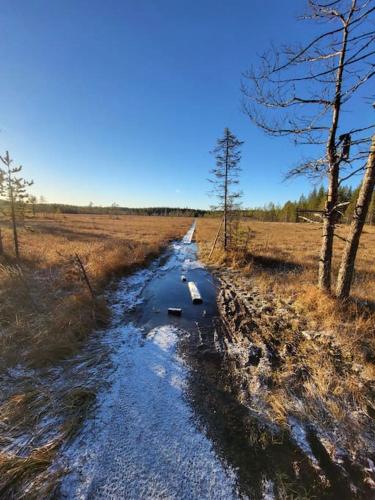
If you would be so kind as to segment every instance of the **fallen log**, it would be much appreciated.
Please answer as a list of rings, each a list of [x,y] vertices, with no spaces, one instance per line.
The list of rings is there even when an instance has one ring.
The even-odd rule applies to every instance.
[[[200,304],[204,301],[203,300],[199,291],[195,283],[193,282],[188,282],[188,285],[189,289],[193,304]]]
[[[168,314],[172,315],[181,316],[182,312],[182,309],[180,308],[168,308]]]

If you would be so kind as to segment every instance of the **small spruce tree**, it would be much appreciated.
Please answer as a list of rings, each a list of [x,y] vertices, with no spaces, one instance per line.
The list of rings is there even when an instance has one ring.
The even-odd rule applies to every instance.
[[[239,183],[239,175],[241,171],[239,164],[241,159],[240,148],[243,143],[227,128],[225,128],[223,137],[217,140],[217,145],[212,152],[216,159],[216,166],[209,172],[213,175],[211,181],[214,187],[211,193],[216,196],[218,203],[212,209],[222,211],[223,215],[223,244],[224,250],[227,250],[230,238],[232,222],[235,214],[239,209],[241,193],[233,188]]]
[[[23,166],[12,167],[13,160],[10,158],[8,150],[5,155],[0,157],[0,159],[4,166],[2,169],[0,166],[0,196],[5,198],[8,207],[9,207],[13,233],[14,246],[16,258],[20,259],[19,243],[17,227],[17,217],[20,209],[22,209],[29,196],[26,189],[33,184],[33,181],[26,181],[23,177],[16,175],[21,172]]]

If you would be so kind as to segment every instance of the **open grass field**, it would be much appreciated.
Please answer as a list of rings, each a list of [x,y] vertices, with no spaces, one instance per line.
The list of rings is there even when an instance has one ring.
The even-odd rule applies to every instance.
[[[272,345],[281,362],[271,370],[254,368],[246,380],[246,368],[239,371],[238,377],[243,377],[249,385],[248,394],[255,394],[255,409],[261,400],[269,419],[285,427],[289,427],[291,417],[303,422],[309,422],[323,433],[332,431],[330,451],[341,446],[359,460],[362,451],[368,449],[373,435],[375,361],[375,227],[365,226],[359,250],[351,298],[343,303],[321,292],[316,286],[321,232],[320,227],[304,223],[274,223],[247,221],[242,222],[243,229],[252,231],[247,248],[225,255],[219,247],[209,260],[209,255],[220,221],[202,218],[198,222],[196,237],[200,247],[201,259],[220,270],[233,267],[234,272],[226,271],[232,284],[241,283],[247,294],[260,300],[259,309],[238,318],[236,324],[241,332],[242,322],[250,321],[248,329],[244,328],[242,336],[236,330],[236,338],[241,338],[244,345]],[[335,244],[334,283],[344,241],[337,238]],[[345,238],[347,227],[342,226],[336,231],[341,238]],[[229,303],[233,311],[241,310]],[[306,378],[298,376],[302,373],[306,374]],[[257,314],[263,308],[264,312]]]
[[[179,217],[168,217],[89,215],[51,215],[26,219],[25,224],[19,228],[19,233],[22,262],[40,269],[52,268],[63,263],[66,256],[77,253],[88,261],[90,272],[94,278],[102,278],[112,271],[118,271],[119,267],[124,267],[137,263],[142,263],[144,255],[156,252],[170,240],[183,235],[191,223],[191,219]],[[4,248],[9,251],[9,257],[12,257],[11,230],[5,226],[4,233]]]
[[[80,427],[85,415],[94,404],[100,381],[92,379],[90,369],[107,355],[98,347],[82,354],[82,348],[90,333],[107,320],[108,310],[102,292],[111,279],[145,264],[164,249],[170,241],[185,234],[192,222],[191,218],[170,217],[59,215],[55,217],[42,217],[27,219],[19,229],[21,259],[18,263],[14,257],[10,227],[3,222],[2,231],[5,254],[0,259],[0,453],[0,498],[50,498],[62,472],[48,470],[58,450]],[[77,253],[83,263],[95,295],[94,300],[72,257]]]
[[[19,229],[21,260],[18,264],[14,258],[10,227],[3,224],[3,242],[5,254],[1,259],[0,279],[1,285],[0,325],[3,331],[1,346],[3,354],[2,365],[26,359],[33,364],[45,363],[72,353],[80,342],[93,327],[97,316],[104,312],[98,303],[94,312],[90,294],[73,258],[77,253],[84,265],[95,294],[99,295],[110,278],[116,274],[129,271],[159,253],[172,239],[181,237],[191,224],[191,219],[178,217],[57,215],[49,217],[29,218]]]
[[[198,221],[196,237],[199,244],[201,259],[213,266],[241,269],[249,285],[249,291],[255,285],[264,296],[270,296],[277,301],[279,297],[292,305],[310,330],[330,332],[339,343],[341,351],[355,360],[374,376],[373,360],[375,359],[375,227],[365,225],[357,257],[356,268],[350,301],[342,302],[321,292],[317,286],[317,279],[321,232],[320,226],[303,223],[275,223],[244,220],[241,228],[246,232],[250,227],[251,235],[246,250],[225,255],[220,248],[220,243],[209,260],[209,255],[219,224],[219,220],[202,218]],[[340,238],[336,238],[333,277],[333,288],[344,242],[341,238],[345,238],[348,226],[339,226],[336,231]],[[314,368],[320,377],[322,370],[322,353],[316,352],[316,358],[319,362]],[[309,355],[308,358],[313,365],[313,356]]]
[[[251,228],[252,234],[248,246],[249,254],[255,257],[254,263],[258,265],[258,270],[262,270],[265,275],[269,275],[275,285],[296,288],[305,285],[314,285],[317,280],[317,275],[321,237],[321,226],[304,223],[290,223],[246,221],[242,224],[244,229]],[[366,226],[363,232],[357,258],[355,277],[352,290],[352,295],[362,300],[375,302],[375,226]],[[210,250],[220,222],[215,218],[205,219],[199,219],[197,230],[197,236],[201,249],[201,255],[206,258]],[[334,274],[336,274],[344,244],[342,239],[336,238],[334,254]],[[337,231],[338,236],[345,238],[349,226],[341,225]],[[220,250],[218,247],[213,256],[213,260],[220,259]],[[250,265],[250,262],[241,262],[242,266]],[[284,280],[286,272],[288,280]],[[234,259],[233,265],[237,265]]]

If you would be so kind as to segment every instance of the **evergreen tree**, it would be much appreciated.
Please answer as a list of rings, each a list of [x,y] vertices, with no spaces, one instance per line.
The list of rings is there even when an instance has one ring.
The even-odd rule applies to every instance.
[[[23,178],[16,175],[22,170],[22,166],[12,167],[13,160],[10,157],[8,151],[6,151],[5,155],[0,157],[1,162],[3,163],[5,167],[0,169],[0,196],[4,197],[10,209],[10,215],[12,224],[14,245],[16,258],[19,259],[19,244],[17,228],[17,220],[20,210],[23,210],[24,205],[28,198],[27,188],[34,183],[31,181],[27,181]]]
[[[213,175],[211,181],[214,186],[212,193],[217,197],[218,203],[212,209],[223,211],[223,246],[225,250],[227,249],[235,212],[239,209],[241,193],[233,188],[239,183],[239,176],[241,169],[239,165],[241,157],[240,148],[243,143],[227,128],[225,128],[223,137],[217,140],[217,145],[212,153],[216,159],[216,166],[209,172]]]

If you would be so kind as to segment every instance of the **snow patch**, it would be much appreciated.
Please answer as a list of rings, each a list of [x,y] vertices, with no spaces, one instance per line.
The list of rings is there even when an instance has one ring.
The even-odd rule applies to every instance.
[[[149,333],[149,337],[153,340],[154,344],[161,348],[164,351],[170,351],[174,350],[178,337],[177,338],[176,328],[170,325],[166,325],[162,327],[156,328]]]
[[[62,489],[63,497],[80,499],[91,498],[212,498],[225,499],[238,498],[235,472],[218,459],[210,441],[194,425],[194,413],[184,398],[188,370],[176,349],[178,340],[185,332],[171,325],[166,325],[150,331],[145,342],[126,342],[114,355],[117,367],[111,378],[111,389],[100,394],[99,407],[95,419],[87,425],[81,436],[65,455],[72,472],[64,481]],[[140,339],[142,333],[133,326],[123,329],[122,334]]]
[[[288,417],[288,423],[290,428],[291,434],[294,440],[301,450],[308,456],[312,463],[316,468],[320,470],[320,467],[316,458],[312,451],[306,435],[306,430],[303,424],[293,417]]]
[[[183,271],[186,271],[190,269],[195,269],[204,268],[204,266],[201,262],[197,260],[193,260],[189,258],[188,258],[184,260],[182,267]]]
[[[189,230],[183,238],[182,241],[185,244],[189,244],[192,242],[192,238],[194,234],[196,226],[196,225],[195,221]]]
[[[130,311],[143,302],[142,293],[146,285],[153,275],[152,270],[147,269],[145,270],[141,270],[128,277],[122,279],[119,283],[118,288],[112,297],[112,302],[111,307],[113,319],[114,321],[122,319],[123,314]]]
[[[262,498],[265,500],[274,500],[275,498],[274,487],[274,483],[270,480],[266,478],[263,481],[262,487],[263,491],[262,494]]]

